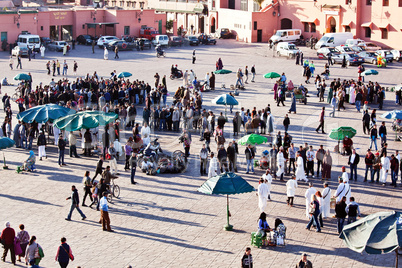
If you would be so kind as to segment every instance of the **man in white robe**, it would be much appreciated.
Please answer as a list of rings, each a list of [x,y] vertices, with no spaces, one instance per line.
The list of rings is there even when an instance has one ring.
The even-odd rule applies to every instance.
[[[322,211],[322,217],[325,218],[330,217],[330,204],[331,194],[331,190],[328,186],[328,182],[325,182],[324,185],[324,189],[322,193],[322,205],[321,203]]]
[[[41,58],[44,58],[45,54],[45,48],[42,44],[40,48]]]
[[[188,70],[186,70],[183,75],[183,85],[185,88],[188,84],[188,79],[189,77]]]
[[[288,198],[287,202],[288,206],[293,206],[293,200],[295,195],[296,189],[298,186],[295,176],[292,176],[291,179],[288,180],[286,184],[287,190],[287,196]]]
[[[381,158],[381,166],[380,181],[384,187],[386,184],[386,182],[390,168],[390,161],[388,157],[387,157],[385,153]]]
[[[283,152],[283,148],[281,146],[280,150],[277,155],[277,162],[278,170],[276,174],[280,179],[282,182],[283,178],[284,170],[285,160]]]
[[[211,157],[208,173],[208,179],[217,175],[218,167],[218,161],[216,157],[215,157],[213,152],[211,152]]]
[[[258,205],[261,213],[264,212],[267,206],[269,191],[267,184],[265,183],[263,178],[261,178],[259,182],[260,183],[258,187],[258,193],[259,201]]]
[[[318,191],[313,187],[313,183],[310,182],[309,184],[309,188],[307,189],[305,193],[306,205],[306,217],[309,218],[310,216],[309,212],[310,204],[312,200],[312,195],[313,195]]]
[[[268,200],[270,200],[271,202],[270,193],[272,181],[271,170],[269,169],[267,169],[265,174],[262,175],[263,180],[264,178],[264,182],[268,187]]]
[[[336,192],[334,196],[336,199],[336,201],[337,203],[341,201],[342,199],[342,197],[346,196],[347,199],[346,202],[348,204],[350,203],[351,191],[351,187],[348,182],[344,183],[342,177],[340,177],[339,180],[339,184]]]
[[[299,180],[305,180],[303,181],[308,182],[308,180],[305,174],[304,167],[304,163],[303,159],[300,154],[300,153],[297,154],[296,173],[296,179]]]
[[[349,181],[349,176],[347,172],[346,171],[346,167],[343,166],[342,169],[342,176],[343,182],[344,182],[348,183]]]

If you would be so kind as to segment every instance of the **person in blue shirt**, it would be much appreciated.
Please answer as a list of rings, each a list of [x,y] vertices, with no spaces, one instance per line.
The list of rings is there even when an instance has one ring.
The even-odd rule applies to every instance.
[[[267,237],[267,233],[269,233],[271,229],[270,228],[267,222],[266,217],[266,213],[262,212],[258,220],[258,231],[257,235],[261,235],[264,242],[265,242]]]
[[[103,231],[113,232],[113,231],[110,226],[110,220],[108,212],[108,204],[107,197],[108,193],[104,191],[103,196],[100,201],[101,220]]]
[[[306,227],[307,230],[310,230],[311,225],[315,222],[316,226],[316,232],[321,232],[320,224],[318,220],[318,216],[320,215],[320,208],[319,203],[315,194],[313,194],[312,197],[312,201],[310,204],[310,220],[307,226]]]

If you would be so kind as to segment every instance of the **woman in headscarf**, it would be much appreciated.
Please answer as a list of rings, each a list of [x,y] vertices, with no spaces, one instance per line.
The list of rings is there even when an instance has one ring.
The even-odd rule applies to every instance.
[[[292,92],[292,95],[291,106],[289,110],[289,113],[294,112],[296,115],[296,100],[294,92]]]
[[[36,161],[36,158],[34,153],[31,149],[30,154],[30,156],[28,158],[23,164],[23,169],[27,171],[32,171],[33,169],[33,167]]]
[[[267,117],[268,125],[267,123],[268,128],[267,130],[270,136],[274,131],[274,121],[273,117],[269,111],[268,113],[268,119]]]
[[[291,79],[288,83],[288,91],[293,91],[294,87],[294,85]]]
[[[215,89],[215,76],[214,72],[211,72],[211,75],[209,79],[210,89],[213,90]]]
[[[322,179],[331,179],[331,174],[332,162],[332,158],[328,149],[325,155],[324,154],[323,162]]]

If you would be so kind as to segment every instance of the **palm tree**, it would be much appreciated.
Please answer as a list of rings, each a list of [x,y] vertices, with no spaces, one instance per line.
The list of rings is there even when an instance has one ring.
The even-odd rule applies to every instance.
[[[262,3],[265,1],[263,0],[252,0],[259,5],[259,10],[263,9],[262,8]]]

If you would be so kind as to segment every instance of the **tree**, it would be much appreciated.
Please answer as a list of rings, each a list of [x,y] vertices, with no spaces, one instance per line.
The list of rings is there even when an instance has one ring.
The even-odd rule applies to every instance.
[[[265,1],[263,0],[255,0],[253,1],[259,5],[259,10],[263,9],[262,8],[262,3]]]
[[[166,22],[166,26],[165,24],[166,30],[170,32],[173,27],[173,20],[169,20],[167,21]]]

